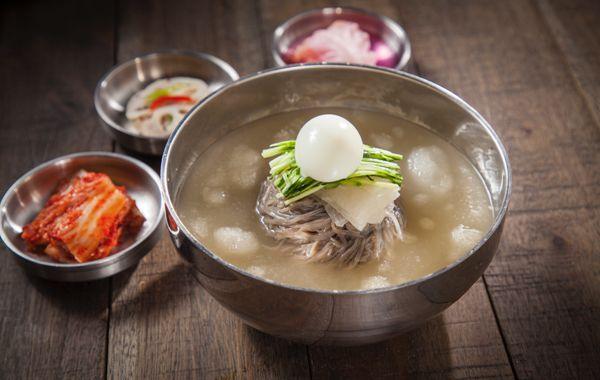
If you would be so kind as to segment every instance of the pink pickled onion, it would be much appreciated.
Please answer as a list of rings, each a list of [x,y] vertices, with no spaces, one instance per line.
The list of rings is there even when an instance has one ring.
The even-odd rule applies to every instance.
[[[326,62],[353,63],[375,65],[377,61],[377,54],[371,50],[370,34],[360,29],[357,23],[347,21],[337,20],[332,23],[328,28],[318,30],[301,42],[295,49],[290,58],[295,62]]]

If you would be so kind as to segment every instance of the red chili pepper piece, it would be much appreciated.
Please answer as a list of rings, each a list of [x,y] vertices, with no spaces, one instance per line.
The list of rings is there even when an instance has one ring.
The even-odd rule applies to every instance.
[[[193,99],[187,96],[160,96],[153,101],[150,106],[150,109],[153,110],[160,107],[171,104],[184,102],[187,103],[194,103]]]

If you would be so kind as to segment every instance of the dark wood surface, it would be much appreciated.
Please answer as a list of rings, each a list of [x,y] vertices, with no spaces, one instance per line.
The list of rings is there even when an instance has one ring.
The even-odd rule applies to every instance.
[[[591,1],[492,1],[377,0],[343,2],[377,11],[402,23],[414,46],[409,70],[453,90],[480,111],[497,130],[509,151],[514,177],[512,202],[500,250],[485,274],[458,303],[416,331],[382,344],[352,348],[308,347],[276,339],[250,329],[217,304],[187,273],[167,237],[135,268],[107,280],[73,285],[54,283],[26,276],[17,266],[4,246],[0,250],[0,378],[337,378],[600,378],[600,2]],[[208,52],[227,60],[243,75],[271,66],[270,35],[278,23],[302,10],[341,2],[309,1],[112,1],[94,2],[11,1],[0,4],[0,189],[2,193],[26,170],[58,155],[85,150],[121,150],[100,130],[92,105],[92,91],[99,77],[114,64],[144,52],[173,48]],[[157,160],[145,159],[156,167]]]

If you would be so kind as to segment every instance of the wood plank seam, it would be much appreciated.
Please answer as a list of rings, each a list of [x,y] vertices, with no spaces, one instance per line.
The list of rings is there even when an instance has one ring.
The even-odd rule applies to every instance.
[[[0,55],[4,58],[1,66],[0,81],[4,89],[1,104],[3,118],[0,135],[1,179],[2,195],[11,183],[28,170],[49,160],[66,154],[91,150],[111,151],[111,141],[101,130],[92,106],[93,89],[98,79],[112,61],[111,50],[112,11],[110,2],[87,4],[72,1],[53,4],[41,2],[3,2],[0,8]],[[102,280],[73,284],[44,280],[23,271],[12,258],[6,247],[0,244],[1,259],[0,322],[0,378],[102,378],[106,362],[106,320],[108,289],[108,281]]]
[[[489,286],[486,279],[485,272],[482,278],[483,284],[491,306],[495,322],[501,338],[507,358],[508,358],[509,364],[514,378],[517,379],[519,378],[517,374],[514,362],[512,356],[509,351],[508,347],[508,343],[506,338],[505,333],[500,323],[496,306],[494,301],[490,293]]]
[[[271,61],[269,48],[270,44],[267,44],[265,40],[269,34],[266,29],[265,25],[261,20],[263,19],[262,8],[260,3],[256,3],[254,7],[255,13],[255,19],[259,26],[259,33],[261,37],[260,40],[260,46],[263,53],[262,55],[263,61],[263,68],[267,68],[271,66],[270,63]]]
[[[594,206],[582,205],[584,206],[564,207],[559,207],[543,209],[537,208],[525,209],[514,209],[516,210],[510,209],[508,214],[519,215],[525,214],[542,213],[547,213],[565,211],[591,210],[599,210],[600,206]]]
[[[106,380],[108,376],[109,360],[110,335],[110,327],[112,308],[112,296],[113,282],[112,277],[108,279],[108,296],[107,315],[106,326],[105,349],[105,358],[104,379]],[[114,151],[114,142],[113,144],[113,153]]]
[[[310,346],[307,345],[306,348],[306,353],[308,365],[309,373],[310,380],[314,378],[312,365],[311,362],[310,350]]]
[[[269,47],[271,45],[266,43],[266,39],[270,36],[264,22],[260,22],[263,20],[262,6],[261,2],[254,5],[255,15],[255,19],[259,26],[259,32],[261,36],[260,40],[260,44],[262,52],[263,60],[263,67],[271,67],[272,60]],[[305,349],[306,354],[306,358],[308,369],[309,378],[312,379],[314,378],[313,368],[312,368],[310,352],[310,346],[307,345]]]
[[[136,269],[113,277],[112,288],[108,378],[254,378],[309,378],[309,372],[305,347],[269,337],[246,326],[221,306],[200,287],[191,273],[184,268],[171,243],[166,236],[141,262]],[[119,1],[117,58],[120,62],[143,52],[169,49],[201,51],[217,56],[232,64],[241,74],[258,71],[265,67],[264,52],[256,10],[252,3],[239,0],[223,2],[202,2],[188,0],[180,2],[176,8],[161,1],[152,1],[140,9],[137,2]],[[133,154],[133,156],[152,163],[155,170],[159,161]],[[130,153],[115,145],[115,152]]]
[[[577,91],[581,96],[585,105],[596,125],[596,127],[600,129],[600,122],[599,115],[594,111],[594,107],[592,105],[592,101],[586,92],[582,87],[580,82],[576,76],[564,50],[558,40],[558,37],[552,28],[551,28],[547,17],[541,9],[538,1],[529,0],[533,2],[533,6],[542,22],[547,32],[551,37],[556,50],[560,52],[560,58],[565,67],[567,67],[569,75]]]
[[[496,327],[500,335],[506,357],[507,357],[511,370],[512,374],[515,379],[519,379],[518,378],[514,363],[509,351],[508,344],[506,338],[499,321],[496,307],[490,294],[488,284],[485,278],[485,273],[481,277],[484,287],[486,295],[491,306],[492,312],[494,319]],[[417,59],[413,56],[411,59],[415,72],[418,76],[422,77],[420,66]]]
[[[105,351],[105,357],[104,380],[108,379],[110,346],[110,333],[112,309],[113,291],[113,277],[108,278],[108,298],[107,313]],[[118,16],[119,0],[113,0],[113,47],[112,51],[113,57],[112,56],[113,65],[117,65],[118,49],[118,37],[119,21]],[[111,150],[114,154],[116,151],[116,141],[113,139],[111,143]]]

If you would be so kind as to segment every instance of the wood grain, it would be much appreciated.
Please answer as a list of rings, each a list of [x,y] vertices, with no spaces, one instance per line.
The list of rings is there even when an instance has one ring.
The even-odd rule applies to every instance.
[[[117,55],[120,62],[137,55],[150,52],[170,49],[199,51],[212,54],[228,62],[242,75],[261,69],[265,67],[264,48],[261,43],[259,32],[260,26],[257,22],[257,10],[252,2],[236,0],[224,1],[178,1],[177,6],[165,1],[132,1],[122,0],[119,5],[118,46]]]
[[[92,92],[97,81],[113,61],[113,13],[112,2],[86,4],[75,1],[56,3],[45,2],[13,2],[0,5],[0,98],[0,188],[2,193],[24,172],[45,161],[64,154],[86,150],[110,150],[111,142],[100,129],[92,105]],[[55,283],[26,276],[16,264],[7,248],[0,247],[0,378],[37,378],[41,379],[88,378],[101,378],[105,372],[106,316],[108,301],[108,281],[74,284]]]
[[[490,267],[485,276],[491,296],[497,307],[498,316],[506,337],[510,352],[518,374],[524,378],[597,378],[600,368],[597,362],[600,352],[598,345],[600,341],[598,276],[600,269],[597,256],[600,251],[600,220],[597,211],[582,209],[570,210],[546,211],[511,215],[510,225],[507,229],[501,257]]]
[[[466,295],[442,314],[418,329],[396,339],[368,346],[347,348],[329,347],[310,347],[311,368],[313,377],[317,379],[334,378],[356,379],[373,378],[377,379],[386,378],[392,379],[405,378],[417,379],[448,378],[514,378],[495,322],[483,283],[480,279]]]
[[[421,4],[410,3],[401,8],[409,14],[407,26],[415,45],[415,55],[420,56],[419,66],[423,75],[445,86],[470,102],[496,127],[509,152],[514,178],[511,211],[595,207],[600,204],[598,161],[598,132],[593,128],[594,122],[582,98],[578,95],[568,70],[561,59],[561,55],[534,7],[517,1],[502,6],[476,2],[467,7],[453,7],[446,3],[428,2]],[[452,21],[456,19],[465,19],[460,24]]]
[[[168,239],[164,239],[140,264],[136,271],[127,279],[127,274],[116,277],[114,283],[115,294],[111,310],[110,346],[108,378],[118,378],[303,378],[309,376],[305,347],[264,335],[244,326],[238,319],[219,305],[200,286],[183,265]]]
[[[110,322],[108,378],[277,378],[305,378],[309,376],[307,355],[305,347],[267,336],[244,326],[237,318],[217,304],[200,286],[183,265],[167,236],[161,242],[139,265],[135,272],[116,276],[113,283],[113,300]],[[208,2],[187,1],[178,3],[178,7],[171,7],[164,3],[152,2],[140,13],[140,2],[123,2],[119,9],[119,61],[139,53],[169,48],[208,52],[226,60],[243,74],[261,69],[264,65],[264,55],[254,6],[246,1]]]
[[[600,2],[587,0],[542,0],[538,2],[538,6],[552,34],[555,38],[564,60],[568,65],[578,90],[582,94],[594,116],[596,123],[600,126],[600,73],[598,69],[600,65]]]
[[[598,378],[600,368],[596,360],[599,356],[598,316],[599,310],[598,211],[600,175],[600,131],[535,3],[518,1],[499,2],[471,2],[465,7],[454,7],[445,2],[417,1],[402,4],[407,13],[407,26],[423,74],[455,91],[476,107],[495,126],[508,148],[513,169],[514,183],[511,210],[500,252],[486,273],[485,278],[517,376],[524,378]]]

